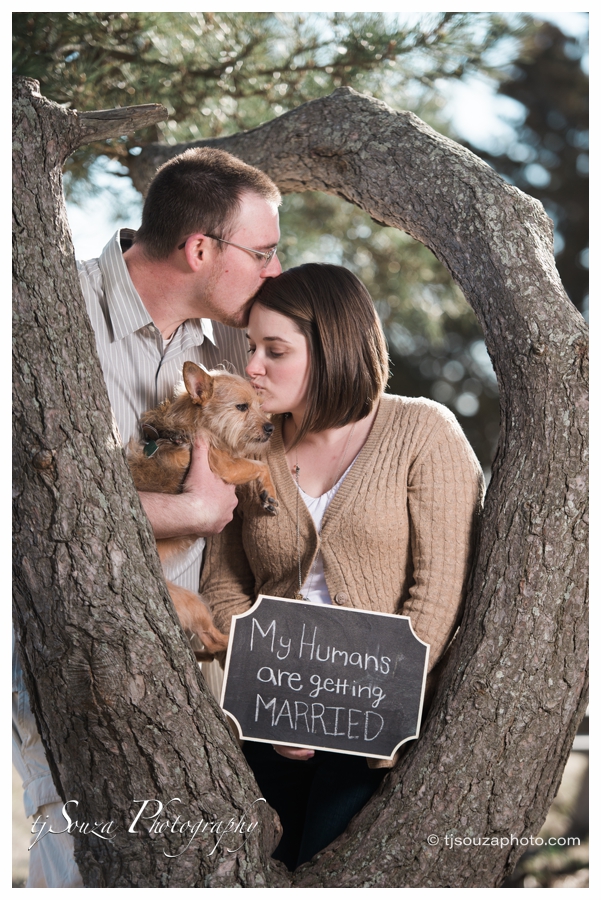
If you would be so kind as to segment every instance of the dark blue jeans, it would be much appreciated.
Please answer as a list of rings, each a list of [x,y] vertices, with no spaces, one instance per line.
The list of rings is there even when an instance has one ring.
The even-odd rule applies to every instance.
[[[290,760],[277,754],[271,745],[247,741],[244,747],[244,753],[265,799],[279,814],[284,834],[272,857],[284,862],[290,871],[309,860],[343,833],[351,819],[367,802],[381,782],[386,770],[369,768],[364,757],[315,750],[315,756],[307,761]]]

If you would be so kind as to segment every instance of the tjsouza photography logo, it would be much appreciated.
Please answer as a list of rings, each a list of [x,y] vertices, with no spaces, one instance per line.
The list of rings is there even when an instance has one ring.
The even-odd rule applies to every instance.
[[[240,850],[257,827],[258,821],[244,815],[218,819],[191,819],[177,812],[182,799],[175,797],[164,803],[156,798],[133,801],[134,805],[140,804],[126,828],[126,834],[165,839],[172,835],[181,835],[181,844],[175,852],[162,851],[165,856],[171,858],[180,856],[188,850],[196,838],[210,840],[213,845],[209,855],[213,854],[223,843],[223,847],[229,854]],[[38,816],[32,824],[31,833],[35,836],[29,846],[29,851],[40,841],[48,836],[66,833],[88,835],[112,842],[116,834],[123,829],[114,821],[87,821],[74,818],[80,801],[70,800],[63,805],[62,814],[65,824],[63,828],[54,829],[47,821],[48,817]],[[264,798],[258,798],[252,805],[266,802]],[[169,841],[169,851],[172,849],[172,841]],[[226,842],[233,844],[227,847]]]

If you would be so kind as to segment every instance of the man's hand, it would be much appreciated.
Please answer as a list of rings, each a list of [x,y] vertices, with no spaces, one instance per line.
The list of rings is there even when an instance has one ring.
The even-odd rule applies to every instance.
[[[225,484],[220,478],[211,471],[208,462],[208,450],[205,443],[198,440],[193,448],[190,468],[181,494],[173,495],[156,493],[140,492],[140,499],[152,526],[156,539],[193,535],[200,537],[221,532],[232,518],[237,502],[234,486]]]
[[[190,468],[184,484],[182,497],[189,496],[198,506],[198,510],[201,517],[203,530],[197,533],[203,535],[220,533],[227,524],[232,520],[234,510],[238,502],[235,492],[235,486],[226,484],[220,477],[211,471],[208,461],[208,449],[204,441],[197,440],[193,448]]]
[[[306,761],[314,756],[314,750],[303,748],[297,748],[284,745],[272,745],[274,750],[280,755],[288,759]]]

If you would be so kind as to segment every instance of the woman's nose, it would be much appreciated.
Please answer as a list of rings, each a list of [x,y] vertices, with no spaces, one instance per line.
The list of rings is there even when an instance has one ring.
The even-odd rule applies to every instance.
[[[247,375],[252,378],[253,377],[262,374],[264,371],[264,366],[260,362],[255,351],[245,370]]]

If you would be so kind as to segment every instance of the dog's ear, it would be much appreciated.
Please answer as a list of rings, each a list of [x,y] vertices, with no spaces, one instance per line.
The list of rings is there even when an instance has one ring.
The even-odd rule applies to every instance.
[[[192,401],[199,405],[204,405],[212,395],[213,389],[213,377],[208,372],[191,361],[184,362],[183,373],[184,383]]]

